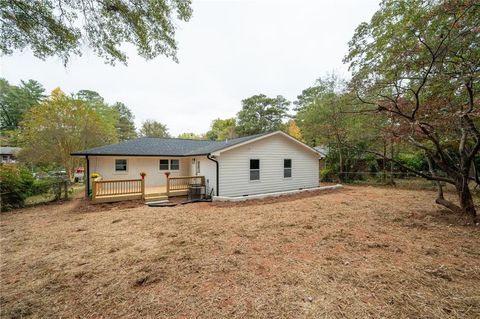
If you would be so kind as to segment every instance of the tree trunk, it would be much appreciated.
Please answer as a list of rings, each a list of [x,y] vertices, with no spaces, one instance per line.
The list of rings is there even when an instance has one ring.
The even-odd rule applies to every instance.
[[[392,161],[390,161],[390,185],[395,185],[394,176],[394,162]],[[394,146],[393,142],[391,142],[390,147],[390,154],[391,158],[394,158]]]
[[[385,183],[386,183],[386,159],[387,147],[385,139],[383,142],[383,163],[382,168],[383,172],[382,177],[382,182]]]
[[[344,166],[343,162],[343,158],[341,150],[339,148],[339,178],[341,182],[344,182],[344,177],[343,166]]]
[[[459,198],[460,206],[463,212],[471,216],[474,220],[476,223],[477,215],[472,195],[469,188],[468,181],[468,175],[460,179],[455,186],[457,191],[458,196]]]

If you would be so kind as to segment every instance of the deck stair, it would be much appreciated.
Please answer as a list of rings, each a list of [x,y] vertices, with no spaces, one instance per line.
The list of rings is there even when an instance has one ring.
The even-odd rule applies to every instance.
[[[157,201],[168,200],[168,195],[167,197],[166,193],[147,193],[149,194],[145,194],[145,202],[152,202]]]

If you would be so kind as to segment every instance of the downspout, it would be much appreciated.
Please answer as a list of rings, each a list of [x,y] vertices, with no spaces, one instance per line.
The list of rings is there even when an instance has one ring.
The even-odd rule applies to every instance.
[[[86,157],[86,179],[85,177],[86,185],[85,183],[86,198],[88,198],[90,193],[90,164],[89,159],[87,154]]]
[[[210,153],[209,155],[208,153],[207,158],[210,160],[214,162],[215,162],[216,166],[216,195],[219,196],[219,165],[218,161],[212,158]]]

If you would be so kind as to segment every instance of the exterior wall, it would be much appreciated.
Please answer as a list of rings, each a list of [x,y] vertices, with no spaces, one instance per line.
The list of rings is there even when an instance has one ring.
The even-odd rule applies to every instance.
[[[199,157],[188,158],[192,163],[192,159],[195,159],[195,162],[200,161],[200,173],[196,174],[195,164],[191,163],[191,175],[194,176],[196,175],[205,176],[205,180],[207,185],[207,195],[213,190],[212,195],[216,195],[216,164],[205,156],[201,156]]]
[[[99,173],[104,180],[138,179],[141,178],[140,173],[145,171],[146,175],[145,180],[146,186],[159,186],[166,185],[165,171],[159,169],[159,159],[179,159],[179,170],[168,170],[171,174],[170,176],[190,176],[190,158],[177,158],[155,157],[133,157],[111,156],[89,156],[90,162],[90,174]],[[115,172],[115,159],[127,159],[127,172]]]
[[[221,153],[218,158],[219,162],[220,186],[220,196],[240,196],[267,193],[315,187],[319,187],[319,164],[318,155],[291,141],[287,137],[279,135],[275,135]],[[250,159],[260,159],[260,180],[250,181]],[[283,165],[284,159],[292,159],[292,178],[283,178],[284,174]]]

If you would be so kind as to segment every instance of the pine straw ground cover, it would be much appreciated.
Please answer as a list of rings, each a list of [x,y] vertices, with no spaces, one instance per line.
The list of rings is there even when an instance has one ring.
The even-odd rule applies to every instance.
[[[350,186],[333,192],[243,204],[195,204],[171,208],[149,208],[137,203],[90,207],[76,201],[15,211],[1,215],[1,294],[0,304],[2,317],[73,317],[96,318],[128,317],[183,318],[354,318],[377,317],[401,318],[480,317],[480,228],[455,219],[452,215],[433,204],[433,192]]]

